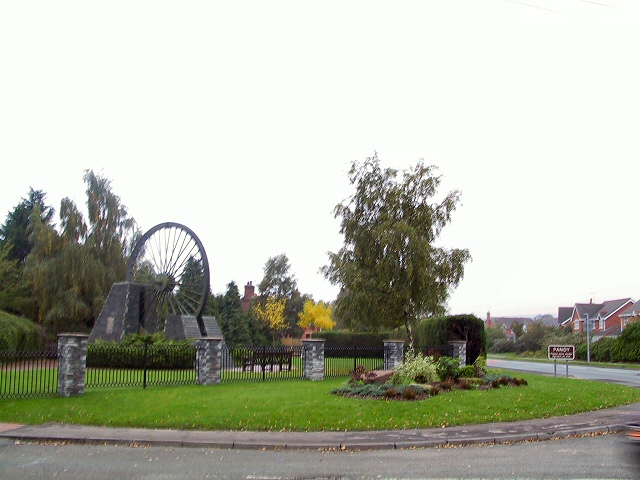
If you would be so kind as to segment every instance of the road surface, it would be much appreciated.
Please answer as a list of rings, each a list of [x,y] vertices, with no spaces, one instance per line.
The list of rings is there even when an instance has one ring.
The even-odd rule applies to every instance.
[[[568,369],[569,377],[615,383],[633,387],[640,388],[640,370],[635,369],[607,368],[595,366],[589,366],[579,365],[569,362]],[[491,368],[497,368],[554,375],[554,367],[553,363],[513,360],[506,360],[491,358],[487,360],[487,366]],[[565,376],[566,372],[566,363],[563,361],[557,361],[556,372],[558,376]]]
[[[0,477],[4,480],[26,480],[48,478],[95,480],[142,479],[174,479],[179,480],[202,479],[368,479],[479,478],[492,479],[521,478],[538,479],[544,478],[565,479],[637,479],[640,472],[637,452],[630,452],[624,442],[624,435],[618,434],[524,443],[444,448],[408,449],[404,450],[342,451],[294,450],[278,451],[151,447],[135,448],[119,446],[45,445],[17,445],[7,440],[0,440]]]

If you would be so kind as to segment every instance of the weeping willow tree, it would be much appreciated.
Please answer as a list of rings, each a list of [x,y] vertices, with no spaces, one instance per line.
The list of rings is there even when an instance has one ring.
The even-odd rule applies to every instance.
[[[321,270],[332,283],[341,287],[341,292],[336,302],[334,312],[347,326],[377,331],[405,326],[410,342],[414,346],[412,328],[420,318],[444,313],[446,303],[451,291],[463,278],[465,263],[471,259],[468,249],[445,249],[434,244],[459,202],[460,194],[455,190],[450,192],[439,202],[433,201],[442,179],[435,174],[436,166],[426,166],[421,162],[401,175],[394,169],[382,169],[377,154],[361,163],[354,161],[349,173],[350,183],[355,186],[355,192],[349,200],[336,206],[334,216],[342,218],[340,231],[344,236],[344,246],[337,253],[329,253],[329,264]]]
[[[37,319],[51,334],[66,330],[90,331],[114,282],[125,280],[128,258],[138,232],[133,221],[119,197],[112,192],[109,180],[96,175],[91,171],[86,171],[84,177],[87,188],[87,221],[74,202],[67,198],[61,200],[60,217],[60,232],[49,223],[42,220],[41,212],[35,208],[30,219],[30,238],[33,246],[25,262],[24,275],[31,287],[37,304]]]

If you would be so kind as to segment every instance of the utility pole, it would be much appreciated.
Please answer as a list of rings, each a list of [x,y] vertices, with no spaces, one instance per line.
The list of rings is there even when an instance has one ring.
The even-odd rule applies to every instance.
[[[587,312],[585,321],[586,323],[587,343],[587,362],[590,363],[590,324],[589,315]]]

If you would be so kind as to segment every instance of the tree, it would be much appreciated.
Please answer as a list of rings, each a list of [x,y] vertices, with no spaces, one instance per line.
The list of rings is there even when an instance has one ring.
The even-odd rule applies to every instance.
[[[269,328],[272,333],[272,339],[274,343],[277,336],[281,334],[288,326],[284,315],[286,303],[286,299],[283,298],[279,299],[269,296],[264,304],[258,302],[254,304],[253,309],[254,315],[264,324]]]
[[[515,321],[511,323],[510,328],[515,338],[516,339],[517,339],[522,336],[525,330],[524,329],[524,325],[516,321]]]
[[[265,264],[264,269],[264,277],[258,286],[261,296],[266,297],[272,297],[277,299],[288,298],[292,297],[297,287],[297,281],[294,275],[289,273],[290,269],[289,261],[286,254],[281,254],[274,257],[270,257]]]
[[[299,319],[298,326],[305,328],[308,326],[312,326],[317,329],[326,330],[332,330],[336,324],[331,318],[332,309],[330,305],[328,305],[321,301],[317,303],[311,299],[307,299],[304,304],[303,311],[298,314]]]
[[[489,350],[499,341],[503,340],[507,340],[507,336],[504,330],[499,327],[495,328],[485,328],[487,348]]]
[[[258,285],[260,296],[258,300],[264,307],[268,298],[283,299],[286,301],[284,314],[286,325],[278,334],[286,334],[295,335],[297,330],[298,314],[302,309],[307,296],[301,295],[297,288],[297,281],[294,275],[290,273],[291,268],[288,257],[284,253],[274,257],[270,257],[265,264],[264,269],[264,275],[262,280]]]
[[[10,258],[10,253],[11,245],[7,244],[3,245],[0,244],[0,310],[19,315],[24,312],[20,305],[19,298],[28,298],[27,291],[24,295],[20,295],[19,287],[21,284],[21,271],[18,260]]]
[[[521,332],[517,337],[516,342],[516,352],[520,353],[521,352],[529,351],[534,352],[543,349],[549,346],[544,344],[545,337],[557,328],[545,324],[540,321],[534,321],[527,327],[526,331]]]
[[[429,315],[443,314],[451,289],[457,286],[463,277],[465,264],[471,258],[467,249],[447,249],[433,245],[443,229],[450,222],[451,215],[459,203],[460,193],[456,190],[449,192],[439,204],[432,201],[441,182],[441,177],[434,174],[436,166],[425,166],[421,160],[414,167],[404,171],[398,180],[398,170],[388,168],[382,169],[376,154],[362,163],[354,161],[349,172],[350,183],[355,186],[355,194],[345,203],[338,204],[334,210],[335,218],[342,217],[340,233],[344,235],[344,246],[336,253],[329,253],[329,264],[321,269],[332,284],[342,286],[334,311],[349,326],[378,330],[406,325],[409,342],[414,345],[412,327],[419,319]]]
[[[96,175],[91,171],[86,171],[84,178],[87,188],[88,226],[76,205],[69,198],[62,199],[60,211],[61,233],[45,221],[39,206],[35,207],[31,215],[29,225],[33,247],[26,259],[24,273],[31,286],[38,310],[37,319],[53,333],[66,329],[86,331],[92,327],[114,282],[124,280],[128,258],[135,238],[138,234],[134,220],[128,216],[126,209],[121,203],[120,198],[113,193],[109,181]]]
[[[42,191],[31,188],[27,198],[23,198],[13,211],[8,213],[7,217],[4,224],[0,229],[0,246],[8,246],[9,250],[7,258],[11,260],[17,260],[20,265],[24,264],[27,256],[31,250],[32,246],[32,242],[29,238],[29,231],[30,217],[35,208],[39,208],[41,221],[47,224],[50,223],[55,211],[52,207],[45,205],[46,194]]]
[[[219,318],[219,325],[222,331],[226,344],[231,347],[251,344],[251,332],[249,326],[249,317],[242,310],[240,293],[236,283],[232,281],[227,286],[227,290],[225,294],[219,297],[218,304]]]

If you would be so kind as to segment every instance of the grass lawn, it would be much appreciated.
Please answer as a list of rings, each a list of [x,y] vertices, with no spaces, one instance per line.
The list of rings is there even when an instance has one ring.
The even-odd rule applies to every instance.
[[[559,416],[636,402],[640,401],[640,390],[606,383],[517,373],[516,377],[526,379],[530,385],[479,391],[456,391],[438,395],[423,401],[408,402],[346,398],[333,395],[329,391],[344,384],[344,378],[314,382],[299,380],[246,383],[225,383],[209,387],[197,386],[103,389],[88,389],[83,396],[12,400],[0,400],[0,422],[35,424],[51,422],[106,426],[203,430],[318,431],[427,428]]]

